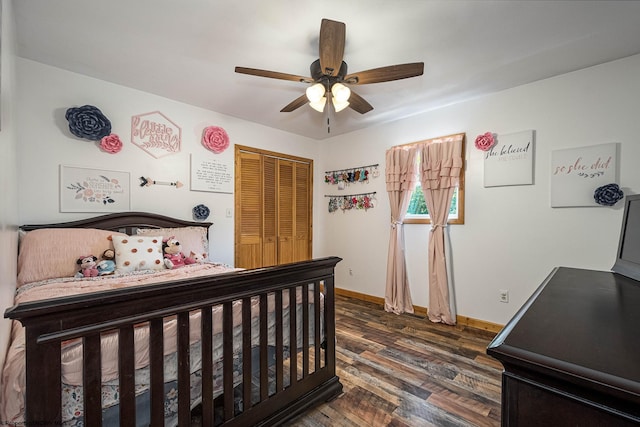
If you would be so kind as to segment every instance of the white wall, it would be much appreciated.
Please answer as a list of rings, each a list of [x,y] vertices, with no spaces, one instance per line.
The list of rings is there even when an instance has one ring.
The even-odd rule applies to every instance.
[[[0,312],[4,313],[5,308],[12,304],[16,281],[17,235],[18,213],[18,184],[16,162],[16,141],[14,105],[15,100],[14,43],[14,32],[12,2],[7,0],[1,0],[1,31],[0,38],[2,45],[0,60],[1,75],[0,80],[0,194],[2,198],[0,205],[0,257]],[[10,321],[0,315],[0,366],[2,366],[5,358],[9,337]]]
[[[329,231],[319,254],[333,254],[344,258],[337,268],[337,287],[384,298],[390,210],[382,173],[368,184],[353,184],[342,192],[378,191],[378,206],[368,212],[356,210],[328,214],[324,194],[336,194],[336,187],[321,182],[322,171],[353,167],[375,163],[384,164],[384,153],[390,146],[461,132],[467,135],[465,224],[450,226],[458,314],[501,324],[505,324],[555,266],[564,266],[608,270],[613,265],[621,222],[622,202],[615,207],[551,208],[549,202],[551,150],[614,142],[621,142],[620,185],[627,194],[640,192],[639,143],[640,55],[505,91],[489,96],[421,114],[393,123],[333,138],[328,142],[316,170],[316,180],[320,186],[316,194],[317,210],[323,212],[317,227]],[[476,136],[487,131],[503,134],[530,129],[535,129],[535,185],[483,188],[483,155],[472,145]],[[429,225],[405,225],[406,253],[414,305],[428,306],[426,251]],[[498,301],[498,289],[509,289],[511,302],[505,304]]]
[[[256,147],[313,159],[317,157],[318,145],[315,141],[128,88],[19,58],[17,62],[20,118],[18,125],[20,131],[19,136],[20,222],[25,223],[43,223],[72,220],[97,214],[59,213],[59,164],[130,172],[131,184],[131,210],[154,212],[185,219],[192,220],[192,208],[202,202],[212,210],[208,221],[214,222],[211,232],[211,258],[232,264],[234,239],[233,218],[226,217],[226,210],[234,207],[234,194],[190,191],[190,154],[212,158],[217,156],[202,146],[201,137],[204,127],[211,125],[221,126],[227,131],[232,145],[221,156],[226,156],[233,165],[234,144]],[[182,128],[182,147],[179,153],[156,159],[130,142],[131,116],[159,110]],[[70,134],[65,116],[66,108],[86,104],[97,106],[111,120],[113,133],[118,134],[124,143],[123,151],[115,155],[102,152],[94,142],[77,138]],[[185,186],[179,189],[167,186],[140,187],[140,175],[162,181],[181,181]]]
[[[189,153],[212,155],[199,144],[202,127],[213,124],[226,128],[232,142],[314,159],[314,256],[336,255],[345,258],[337,267],[337,286],[366,294],[384,297],[389,226],[389,210],[384,181],[384,151],[392,146],[458,132],[467,133],[466,224],[449,228],[454,254],[453,262],[458,315],[505,324],[556,264],[607,270],[613,263],[621,217],[621,208],[573,208],[553,209],[549,207],[549,165],[551,150],[610,142],[621,142],[620,182],[627,193],[637,192],[640,172],[634,161],[639,157],[640,124],[636,117],[640,95],[640,55],[622,60],[524,86],[347,135],[338,136],[321,143],[134,90],[22,59],[16,59],[18,82],[18,174],[21,223],[64,221],[91,215],[60,213],[58,199],[58,166],[66,164],[131,172],[131,210],[146,210],[189,219],[193,205],[205,202],[212,210],[213,258],[233,262],[233,221],[224,216],[225,209],[233,207],[233,195],[195,192],[167,187],[138,188],[137,177],[143,175],[165,180],[189,181]],[[113,122],[113,131],[128,141],[131,115],[159,110],[183,127],[183,152],[157,160],[129,143],[119,155],[103,154],[93,143],[70,136],[64,114],[67,107],[88,104],[99,106]],[[483,155],[472,146],[473,139],[481,132],[508,133],[529,129],[536,130],[535,186],[484,188],[482,183]],[[324,171],[372,164],[380,163],[381,176],[367,184],[353,184],[344,193],[377,192],[377,208],[328,214],[326,194],[336,194],[336,188],[324,183]],[[428,306],[426,275],[426,246],[428,226],[406,225],[407,260],[415,305]],[[510,303],[498,303],[498,289],[510,290]]]

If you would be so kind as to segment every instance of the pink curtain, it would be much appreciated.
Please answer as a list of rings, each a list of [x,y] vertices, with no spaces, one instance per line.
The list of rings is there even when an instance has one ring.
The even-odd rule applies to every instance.
[[[458,184],[461,170],[463,165],[462,150],[463,135],[459,135],[432,140],[421,146],[420,178],[423,192],[431,220],[432,227],[430,233],[428,249],[429,283],[429,296],[428,317],[433,322],[440,322],[453,325],[457,322],[452,314],[446,265],[444,229],[447,225],[450,204],[455,188]]]
[[[416,155],[418,151],[418,146],[397,146],[386,151],[386,186],[389,197],[391,209],[391,217],[385,298],[385,310],[398,314],[405,312],[410,313],[414,312],[407,275],[404,250],[403,227],[403,220],[416,182],[417,164]]]

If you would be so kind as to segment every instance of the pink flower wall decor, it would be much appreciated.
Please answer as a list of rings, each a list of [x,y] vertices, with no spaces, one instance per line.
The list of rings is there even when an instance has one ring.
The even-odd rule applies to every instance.
[[[487,132],[477,136],[475,140],[475,146],[480,150],[484,151],[488,151],[495,143],[495,138],[491,132]]]
[[[229,147],[229,136],[223,128],[215,126],[210,126],[205,128],[203,133],[202,144],[208,149],[217,154],[221,153]]]
[[[100,147],[102,150],[111,154],[116,154],[121,150],[123,146],[122,142],[117,134],[111,134],[102,138],[100,142]]]

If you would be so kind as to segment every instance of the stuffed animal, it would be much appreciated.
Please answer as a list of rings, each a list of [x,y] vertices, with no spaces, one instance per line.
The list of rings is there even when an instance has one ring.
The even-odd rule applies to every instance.
[[[182,252],[182,248],[179,241],[172,236],[163,240],[163,245],[164,261],[166,268],[171,269],[181,267],[187,265],[193,264],[195,261],[191,258],[186,257]]]
[[[97,263],[96,267],[98,271],[98,276],[113,274],[115,270],[116,265],[114,260],[115,258],[115,253],[113,249],[108,249],[103,252],[101,260]]]
[[[98,276],[97,261],[97,257],[90,255],[80,257],[77,261],[77,263],[80,267],[80,270],[75,277],[94,277]]]
[[[189,258],[190,258],[195,262],[193,263],[201,264],[206,262],[206,256],[205,258],[204,254],[199,254],[192,251],[190,251],[190,254]]]

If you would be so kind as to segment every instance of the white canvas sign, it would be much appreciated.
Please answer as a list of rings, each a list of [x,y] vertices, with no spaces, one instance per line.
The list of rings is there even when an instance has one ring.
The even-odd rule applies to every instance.
[[[224,153],[213,157],[199,157],[191,154],[191,191],[198,191],[228,193],[233,193],[234,189],[233,172],[233,159]]]
[[[534,149],[533,130],[528,130],[520,132],[502,135],[498,135],[496,143],[490,150],[485,153],[484,164],[484,187],[522,185],[528,185],[533,184],[533,169]]]
[[[594,191],[601,186],[617,182],[617,157],[618,143],[609,143],[590,146],[552,151],[551,168],[551,207],[601,206],[594,201]]]
[[[60,170],[60,212],[118,212],[130,210],[130,199],[129,176],[128,172],[95,169],[61,165]]]

